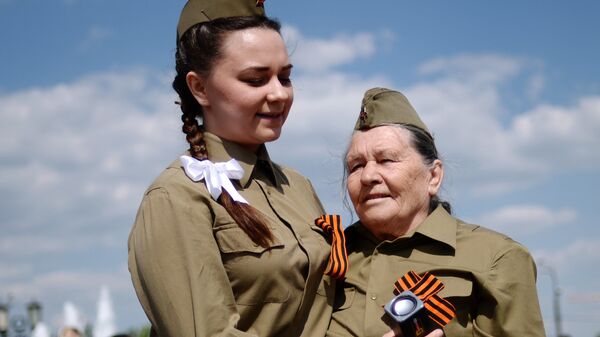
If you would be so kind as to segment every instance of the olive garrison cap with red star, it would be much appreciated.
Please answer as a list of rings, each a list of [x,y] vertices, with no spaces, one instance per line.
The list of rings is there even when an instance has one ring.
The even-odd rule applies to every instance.
[[[355,126],[355,130],[362,130],[372,128],[377,126],[395,124],[402,124],[411,125],[421,129],[429,133],[428,129],[406,97],[400,92],[385,88],[372,88],[365,92],[362,102],[360,114]]]
[[[209,21],[220,18],[240,16],[265,16],[264,4],[265,0],[189,0],[184,7],[180,15],[179,22],[177,28],[177,40],[190,28],[196,24]]]

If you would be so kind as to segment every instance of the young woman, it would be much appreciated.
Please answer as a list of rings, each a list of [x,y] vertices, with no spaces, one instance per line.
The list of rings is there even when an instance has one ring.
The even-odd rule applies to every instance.
[[[183,10],[179,22],[174,87],[180,98],[183,126],[189,150],[162,172],[145,193],[129,238],[129,267],[138,297],[151,323],[154,336],[324,336],[331,310],[324,295],[332,291],[321,281],[330,249],[321,229],[313,221],[324,212],[309,181],[298,173],[271,161],[264,143],[278,139],[293,102],[293,91],[290,77],[292,68],[277,22],[265,16],[261,0],[189,0]]]

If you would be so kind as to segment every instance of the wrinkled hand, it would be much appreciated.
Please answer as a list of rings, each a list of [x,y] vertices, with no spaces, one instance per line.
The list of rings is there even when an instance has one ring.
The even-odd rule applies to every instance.
[[[424,337],[444,337],[444,333],[442,329],[436,329],[429,334]],[[403,337],[400,335],[395,335],[393,331],[390,331],[385,334],[381,337]]]

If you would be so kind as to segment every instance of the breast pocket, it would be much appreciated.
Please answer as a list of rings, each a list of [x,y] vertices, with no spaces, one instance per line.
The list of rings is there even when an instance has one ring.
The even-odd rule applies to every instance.
[[[333,311],[339,311],[347,309],[351,307],[355,299],[356,293],[356,288],[349,286],[343,287],[339,283],[336,290],[336,294],[334,300],[334,306]]]
[[[288,283],[285,277],[286,270],[290,268],[284,252],[285,247],[280,233],[276,230],[272,229],[274,239],[267,247],[263,247],[253,242],[247,234],[235,224],[228,225],[215,228],[215,239],[220,249],[222,262],[230,282],[237,305],[252,306],[267,303],[284,303],[289,299],[290,293]]]
[[[475,299],[473,281],[468,278],[453,276],[436,276],[444,284],[444,288],[438,295],[452,303],[456,310],[456,315],[455,322],[459,324],[462,327],[466,327],[468,323],[470,315],[477,300]],[[453,329],[457,326],[451,325],[446,328],[449,329]]]
[[[439,294],[440,296],[445,298],[454,297],[471,297],[473,290],[473,284],[471,280],[464,278],[452,276],[436,276],[444,285],[444,287]]]
[[[231,224],[229,225],[221,226],[215,229],[215,238],[221,252],[225,254],[246,253],[260,254],[271,249],[284,246],[281,236],[278,232],[272,229],[271,230],[274,240],[269,243],[267,247],[263,247],[255,242],[236,224]]]

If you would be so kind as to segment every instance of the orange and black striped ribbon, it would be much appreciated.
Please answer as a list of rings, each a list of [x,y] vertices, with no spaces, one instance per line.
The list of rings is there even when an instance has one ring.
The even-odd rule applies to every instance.
[[[338,215],[323,215],[315,220],[315,224],[321,228],[331,236],[331,251],[329,261],[325,273],[326,274],[338,279],[343,279],[348,268],[348,261],[346,249],[344,230],[342,224],[341,217]]]
[[[442,328],[455,316],[455,307],[448,301],[436,294],[444,288],[443,283],[434,276],[427,272],[420,276],[413,271],[409,272],[397,280],[394,285],[394,294],[397,295],[404,291],[411,291],[423,302],[428,314],[429,318]]]

